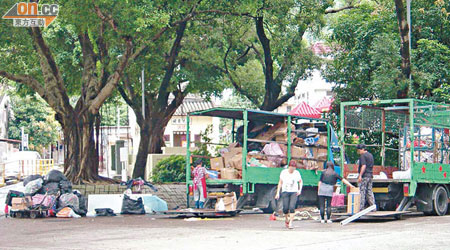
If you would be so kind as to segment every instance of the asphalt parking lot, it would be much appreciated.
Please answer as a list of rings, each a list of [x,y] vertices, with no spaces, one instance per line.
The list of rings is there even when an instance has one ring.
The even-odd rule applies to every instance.
[[[295,221],[293,230],[285,229],[282,221],[270,221],[268,214],[241,214],[232,218],[214,219],[187,219],[156,215],[143,215],[70,219],[53,218],[41,219],[16,219],[0,217],[0,249],[228,249],[373,249],[449,249],[450,241],[450,216],[438,217],[417,215],[411,216],[404,216],[402,220],[395,220],[389,219],[361,221],[342,226],[338,223],[322,224],[313,220]]]

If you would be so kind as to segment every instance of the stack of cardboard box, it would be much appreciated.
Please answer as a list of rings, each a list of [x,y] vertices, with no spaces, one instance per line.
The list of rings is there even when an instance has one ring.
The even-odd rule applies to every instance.
[[[29,209],[32,205],[32,200],[30,196],[27,196],[23,197],[16,197],[12,198],[11,205],[12,203],[11,209],[16,210],[25,210]]]
[[[304,139],[295,137],[297,136],[293,132],[291,135],[291,140],[293,144],[291,147],[291,155],[297,163],[300,168],[315,170],[323,170],[323,161],[326,161],[327,157],[327,135],[314,135],[317,142],[311,147],[304,147],[296,146],[294,144],[305,145]],[[243,161],[242,148],[238,143],[231,143],[224,151],[220,157],[211,158],[211,169],[220,172],[220,179],[237,179],[241,177],[242,173],[242,159]],[[287,146],[284,144],[271,143],[280,147],[284,154],[278,154],[282,161],[274,161],[273,157],[278,157],[273,155],[265,157],[261,151],[254,154],[249,153],[246,157],[247,164],[253,157],[252,163],[257,163],[253,165],[260,167],[279,167],[287,164]],[[255,139],[273,141],[287,142],[287,123],[278,123],[258,135]],[[318,159],[319,161],[305,160],[309,158]],[[294,130],[296,126],[292,125],[291,129]],[[261,144],[267,146],[265,142]],[[295,159],[296,158],[304,158],[302,159]]]
[[[355,214],[359,212],[360,210],[360,192],[358,187],[352,187],[349,192],[348,195],[347,199],[348,203],[347,208],[347,213],[350,214]]]
[[[215,207],[215,211],[227,211],[227,212],[231,211],[235,211],[237,208],[237,198],[235,192],[231,192],[233,193],[227,193],[221,197],[218,197],[216,203]]]

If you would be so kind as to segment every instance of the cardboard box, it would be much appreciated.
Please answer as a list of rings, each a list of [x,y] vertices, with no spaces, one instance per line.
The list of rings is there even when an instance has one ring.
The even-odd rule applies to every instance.
[[[296,146],[292,146],[291,149],[291,157],[303,158],[307,158],[306,155],[307,153],[305,148],[298,147]]]
[[[229,152],[224,153],[223,157],[224,161],[224,166],[227,168],[232,168],[231,161],[234,156],[238,154],[242,154],[242,148],[240,147],[236,148],[231,148]]]
[[[237,169],[241,170],[242,168],[242,154],[239,154],[235,155],[231,158],[230,163],[231,163],[231,167]]]
[[[325,135],[320,135],[319,139],[317,143],[319,145],[323,146],[327,146],[328,144],[327,140],[327,136]]]
[[[237,198],[235,192],[231,192],[233,193],[229,193],[225,194],[225,196],[221,198],[218,198],[215,206],[215,210],[218,211],[235,211],[237,207]]]
[[[237,179],[238,175],[238,170],[237,170],[233,168],[224,168],[220,170],[221,174],[221,179]]]
[[[27,197],[14,197],[11,202],[12,206],[11,208],[14,210],[25,210],[32,206],[32,200],[30,196],[25,196]]]
[[[348,192],[347,213],[350,214],[355,214],[359,212],[360,208],[360,193],[358,192],[350,192],[349,194]]]
[[[323,148],[314,148],[313,151],[313,156],[315,159],[326,160],[327,160],[327,149]]]
[[[220,171],[221,169],[225,167],[225,165],[223,157],[218,157],[214,158],[211,158],[210,161],[211,169],[214,170]]]

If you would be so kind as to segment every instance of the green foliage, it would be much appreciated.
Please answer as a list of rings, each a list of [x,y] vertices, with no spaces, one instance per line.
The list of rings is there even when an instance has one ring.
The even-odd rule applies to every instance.
[[[371,98],[395,98],[396,94],[400,64],[399,46],[398,39],[394,33],[396,30],[396,18],[392,8],[388,11],[381,9],[369,3],[360,5],[360,7],[347,12],[339,13],[330,21],[330,30],[332,31],[328,39],[329,44],[332,45],[332,50],[331,55],[333,59],[328,61],[322,72],[326,80],[336,83],[335,91],[337,95],[337,100],[344,101]]]
[[[234,15],[227,15],[209,21],[208,25],[215,28],[209,37],[208,56],[203,58],[204,63],[220,69],[224,75],[223,79],[228,86],[236,89],[239,94],[247,98],[256,106],[262,109],[272,110],[281,105],[277,100],[286,94],[292,92],[298,81],[309,76],[313,69],[318,68],[319,60],[311,51],[303,36],[308,31],[312,31],[323,26],[325,9],[332,6],[333,1],[322,1],[310,0],[306,1],[288,0],[280,0],[276,1],[265,1],[241,2],[233,8]],[[261,19],[263,24],[261,29],[258,24]],[[265,39],[260,33],[264,33]]]
[[[414,53],[415,69],[417,73],[416,77],[416,81],[419,82],[419,87],[418,92],[425,93],[430,91],[433,96],[432,100],[448,102],[450,95],[449,89],[448,89],[450,82],[450,48],[436,40],[421,39],[417,43],[417,48]]]
[[[39,96],[34,96],[20,97],[16,95],[12,95],[11,98],[13,117],[10,121],[8,135],[10,139],[21,139],[21,127],[24,127],[24,133],[29,134],[29,149],[34,150],[41,151],[43,147],[49,146],[51,144],[56,142],[59,136],[59,132],[60,128],[58,123],[54,120],[54,113],[44,101]]]
[[[327,41],[333,49],[330,55],[333,59],[327,62],[322,72],[326,80],[336,83],[335,91],[338,101],[344,101],[366,99],[384,99],[397,98],[397,91],[409,88],[409,79],[404,79],[401,72],[400,39],[397,20],[393,1],[365,1],[357,8],[334,15],[330,21],[330,34]],[[412,74],[412,89],[409,89],[409,96],[439,101],[447,101],[450,89],[448,85],[449,77],[450,19],[449,21],[450,5],[448,1],[436,1],[418,0],[412,2],[411,10],[412,28],[412,50],[411,54]]]
[[[116,101],[114,101],[106,102],[102,107],[99,113],[100,113],[101,117],[101,126],[117,126],[117,114],[119,110],[119,114],[120,126],[125,126],[129,125],[128,116],[129,113],[128,106],[123,100],[124,99],[120,99]]]
[[[153,182],[157,183],[172,182],[185,182],[186,177],[185,166],[185,156],[173,155],[158,162],[152,171],[152,175],[151,177]]]
[[[202,132],[200,133],[201,141],[195,145],[198,149],[192,152],[192,155],[211,156],[210,149],[212,145],[210,144],[212,140],[211,137],[212,129],[212,125],[208,125],[206,129]],[[208,168],[210,167],[210,160],[207,158],[201,158],[202,161],[204,166]],[[192,160],[196,160],[195,158]]]

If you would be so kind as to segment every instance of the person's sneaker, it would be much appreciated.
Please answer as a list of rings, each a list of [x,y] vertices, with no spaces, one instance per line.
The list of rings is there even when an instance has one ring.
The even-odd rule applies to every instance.
[[[323,220],[319,221],[323,224],[326,222]]]
[[[290,229],[294,229],[292,221],[289,223],[288,229],[289,228]]]
[[[328,225],[329,224],[332,223],[332,220],[327,220]]]

